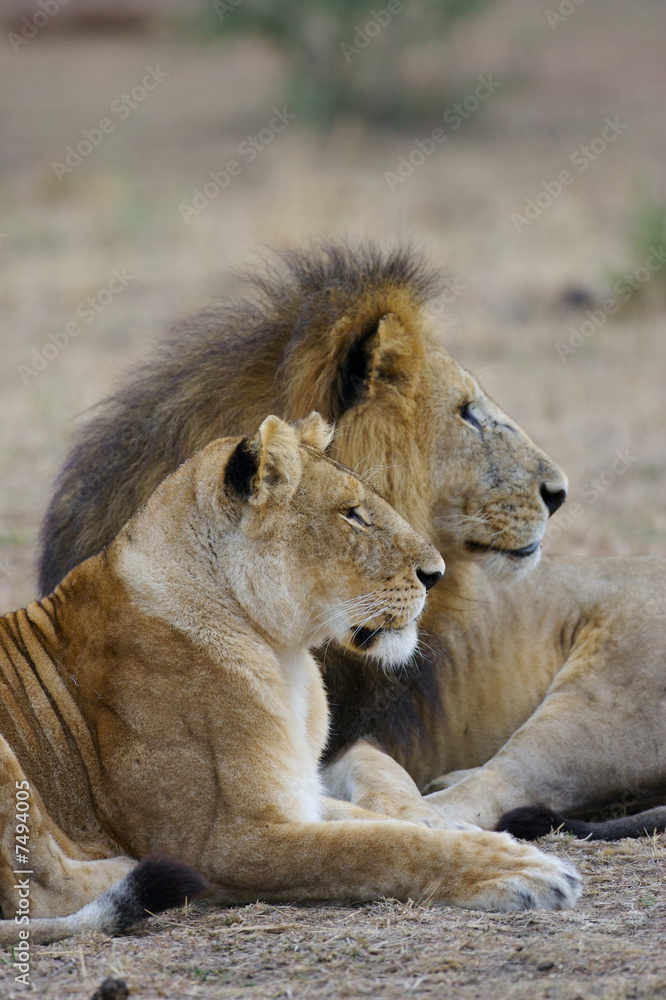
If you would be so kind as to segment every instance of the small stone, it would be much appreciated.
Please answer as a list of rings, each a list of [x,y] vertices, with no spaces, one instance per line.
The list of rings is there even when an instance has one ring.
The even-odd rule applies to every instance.
[[[561,295],[561,302],[568,308],[581,310],[587,308],[593,308],[596,303],[596,299],[592,292],[584,287],[573,286],[564,289]]]
[[[107,977],[101,984],[92,996],[91,1000],[126,1000],[129,996],[129,991],[125,981],[111,977]]]

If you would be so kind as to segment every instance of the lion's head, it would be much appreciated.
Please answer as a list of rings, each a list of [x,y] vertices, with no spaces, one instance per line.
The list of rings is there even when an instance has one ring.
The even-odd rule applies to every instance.
[[[152,612],[166,599],[166,615],[171,621],[188,616],[188,605],[192,605],[195,631],[206,626],[198,620],[203,605],[221,609],[232,620],[238,617],[241,635],[248,622],[278,650],[318,645],[332,638],[343,648],[376,660],[386,667],[404,663],[417,647],[416,621],[424,606],[426,592],[443,574],[445,564],[433,545],[417,534],[371,486],[322,452],[333,436],[333,429],[316,412],[294,425],[273,416],[265,418],[256,434],[239,439],[223,439],[212,442],[162,484],[118,538],[126,578],[134,581],[135,595]]]
[[[436,279],[408,254],[338,259],[330,252],[331,285],[320,275],[323,316],[340,295],[347,295],[347,307],[331,322],[326,336],[294,337],[278,370],[286,406],[293,417],[304,407],[316,407],[339,422],[330,454],[365,475],[416,528],[438,545],[447,562],[473,560],[501,575],[529,570],[537,564],[548,517],[565,501],[567,477],[485,393],[476,379],[445,350],[443,332],[428,310],[428,299]],[[310,315],[316,315],[311,294],[305,298]],[[355,282],[358,294],[350,299],[349,289]]]
[[[414,332],[415,316],[390,313],[382,317],[367,343],[367,368],[357,405],[349,408],[341,419],[332,454],[363,472],[410,521],[433,540],[448,561],[475,560],[499,575],[531,569],[539,560],[547,519],[565,500],[567,484],[564,474],[530,439],[519,426],[488,397],[475,378],[455,361],[440,343],[437,330],[424,324]],[[399,384],[391,377],[391,365],[399,357]]]

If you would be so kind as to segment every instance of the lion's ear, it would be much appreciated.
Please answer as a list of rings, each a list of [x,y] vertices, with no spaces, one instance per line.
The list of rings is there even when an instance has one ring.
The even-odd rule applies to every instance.
[[[372,354],[369,381],[370,394],[381,385],[389,385],[399,389],[401,393],[409,395],[417,383],[417,375],[424,357],[423,340],[409,335],[397,314],[389,313],[382,318],[379,324]]]
[[[415,383],[415,375],[423,354],[423,347],[420,339],[410,335],[397,314],[389,313],[382,316],[376,324],[352,340],[339,366],[333,410],[338,417],[348,410],[374,395],[381,385],[392,385],[405,394]]]
[[[233,492],[253,506],[262,506],[271,498],[282,504],[288,502],[298,486],[302,473],[302,465],[299,450],[299,439],[296,429],[275,416],[268,416],[262,423],[256,435],[251,438],[243,438],[235,448],[226,466],[224,479],[226,493]]]
[[[330,424],[316,411],[312,411],[307,417],[297,422],[296,427],[301,443],[308,445],[323,451],[328,447],[334,435],[335,429],[334,425]]]

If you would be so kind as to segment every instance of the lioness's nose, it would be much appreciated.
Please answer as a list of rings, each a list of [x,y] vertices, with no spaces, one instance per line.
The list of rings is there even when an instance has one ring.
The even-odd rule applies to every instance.
[[[565,489],[550,490],[546,484],[542,484],[540,492],[542,498],[549,512],[549,516],[555,513],[562,505],[565,501],[567,493]]]
[[[419,568],[416,568],[416,574],[419,580],[424,586],[427,592],[439,581],[443,575],[443,573],[439,571],[429,573]]]

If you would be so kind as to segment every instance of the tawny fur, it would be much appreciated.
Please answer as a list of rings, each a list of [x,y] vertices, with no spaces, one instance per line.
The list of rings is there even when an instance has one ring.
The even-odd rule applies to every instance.
[[[323,682],[307,646],[332,638],[392,666],[409,656],[416,642],[415,620],[423,608],[426,589],[445,569],[440,555],[370,487],[317,449],[329,443],[332,431],[314,414],[296,427],[269,416],[253,438],[215,441],[166,479],[107,549],[75,568],[50,596],[0,620],[2,808],[0,812],[0,904],[6,918],[15,912],[15,782],[30,782],[31,918],[63,916],[85,905],[130,869],[133,860],[154,853],[181,859],[218,886],[217,898],[225,902],[363,900],[385,895],[484,908],[563,907],[573,905],[581,888],[572,867],[502,834],[432,829],[369,812],[326,797],[318,766],[329,726]],[[85,912],[55,936],[87,927]],[[19,930],[10,919],[0,926],[0,941]]]
[[[333,244],[290,253],[251,282],[244,302],[197,316],[175,329],[172,339],[85,425],[60,477],[43,532],[42,582],[49,585],[66,569],[107,542],[165,474],[216,435],[250,429],[268,409],[294,419],[315,407],[339,424],[332,455],[365,474],[410,522],[437,545],[447,561],[446,582],[435,591],[423,623],[423,646],[416,670],[387,678],[352,655],[329,649],[323,665],[333,711],[331,750],[341,751],[359,737],[371,736],[402,762],[420,788],[441,789],[425,803],[384,781],[380,751],[367,743],[335,761],[335,789],[359,802],[381,800],[392,815],[437,808],[442,815],[492,828],[505,811],[535,801],[562,812],[581,811],[627,793],[639,796],[666,787],[666,719],[663,665],[666,648],[666,575],[662,561],[550,558],[538,563],[540,552],[521,558],[507,554],[541,540],[549,512],[540,493],[545,486],[554,496],[567,486],[563,474],[483,392],[476,381],[446,352],[441,322],[428,306],[439,281],[418,255],[403,249],[384,253],[372,245]],[[363,790],[354,756],[360,754],[368,784]],[[356,774],[353,790],[344,778]]]

